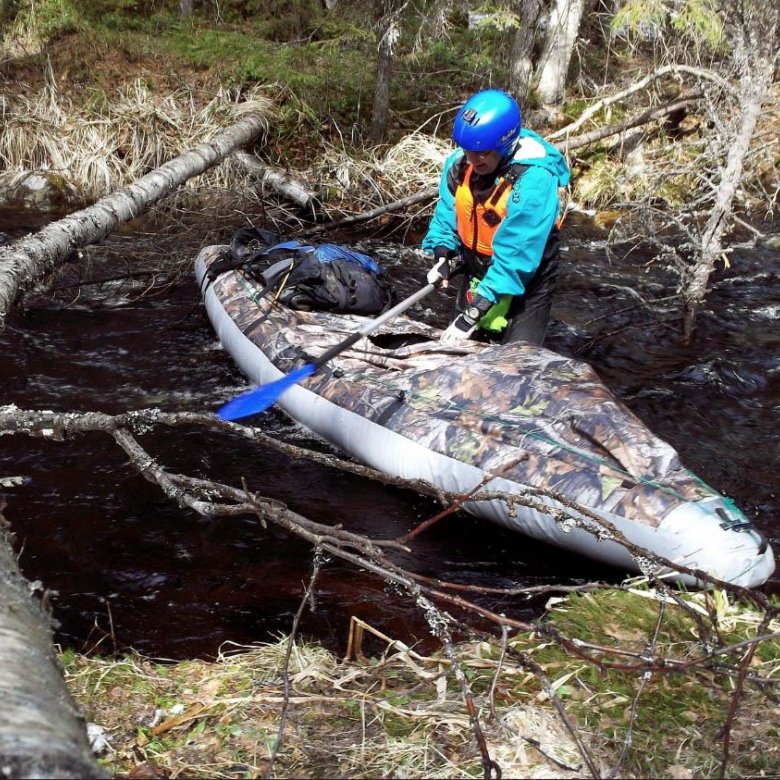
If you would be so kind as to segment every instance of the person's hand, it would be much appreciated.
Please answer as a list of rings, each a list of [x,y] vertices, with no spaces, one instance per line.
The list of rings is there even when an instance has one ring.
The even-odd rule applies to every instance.
[[[476,329],[477,321],[471,319],[465,314],[460,314],[448,327],[441,336],[440,343],[444,346],[452,346],[457,345],[461,342],[470,339]]]
[[[442,246],[437,246],[434,250],[434,266],[428,271],[427,278],[427,283],[434,284],[441,282],[442,289],[448,287],[450,275],[452,274],[451,258],[455,252]]]
[[[489,300],[481,296],[477,295],[464,312],[458,315],[441,336],[440,343],[445,346],[456,345],[460,342],[470,339],[477,327],[479,321],[493,305]]]

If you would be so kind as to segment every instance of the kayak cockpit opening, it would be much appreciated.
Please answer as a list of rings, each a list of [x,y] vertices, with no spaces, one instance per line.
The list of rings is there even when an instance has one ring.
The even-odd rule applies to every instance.
[[[428,335],[419,333],[401,332],[384,332],[380,333],[371,334],[366,338],[375,346],[384,350],[393,351],[410,347],[422,344],[429,344],[434,340]]]

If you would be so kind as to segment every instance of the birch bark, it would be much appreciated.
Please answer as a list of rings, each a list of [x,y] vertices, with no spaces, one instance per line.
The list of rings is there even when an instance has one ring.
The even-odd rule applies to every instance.
[[[0,496],[0,703],[0,776],[23,778],[102,778],[107,776],[95,761],[89,746],[84,721],[65,684],[53,647],[51,616],[33,595],[41,583],[32,584],[25,579],[19,569],[11,544],[12,538],[1,512],[5,502]]]
[[[569,65],[577,38],[585,4],[584,0],[556,0],[551,9],[549,24],[545,43],[540,60],[537,66],[536,77],[537,89],[542,103],[547,106],[557,106],[563,101],[564,91]]]
[[[734,27],[734,59],[740,71],[739,105],[741,110],[735,121],[735,130],[721,174],[712,211],[702,231],[695,262],[683,281],[682,294],[684,305],[682,336],[687,343],[692,338],[697,311],[708,291],[708,282],[718,259],[724,256],[722,238],[731,221],[734,199],[742,178],[744,164],[764,103],[768,100],[775,70],[780,62],[780,7],[776,4],[748,3],[735,5],[732,11],[732,20],[736,20]]]
[[[120,224],[137,216],[170,191],[194,176],[199,175],[221,161],[235,150],[247,144],[265,128],[265,119],[259,115],[250,115],[223,132],[163,165],[124,188],[99,200],[95,204],[48,225],[38,232],[0,249],[0,331],[4,326],[4,321],[22,291],[40,280],[68,256],[73,249],[101,240]]]

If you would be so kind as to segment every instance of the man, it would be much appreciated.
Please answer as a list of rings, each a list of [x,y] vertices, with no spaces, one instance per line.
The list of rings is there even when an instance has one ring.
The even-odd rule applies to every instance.
[[[421,248],[434,254],[435,264],[428,274],[428,281],[447,287],[450,275],[462,266],[466,274],[456,302],[457,315],[440,339],[449,346],[474,336],[478,331],[490,339],[506,343],[521,340],[542,344],[548,323],[559,255],[558,222],[560,211],[558,188],[568,185],[570,173],[562,154],[537,134],[523,127],[519,104],[504,91],[490,89],[469,97],[456,116],[452,136],[460,148],[447,159],[441,178],[438,202]]]

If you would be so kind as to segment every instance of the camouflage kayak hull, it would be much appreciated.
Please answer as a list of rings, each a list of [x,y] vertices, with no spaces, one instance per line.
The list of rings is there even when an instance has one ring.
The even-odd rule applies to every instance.
[[[401,316],[334,359],[314,375],[283,393],[277,405],[293,418],[366,465],[395,476],[426,481],[444,490],[466,495],[478,490],[511,494],[531,501],[498,498],[464,504],[465,510],[527,535],[634,573],[661,572],[692,587],[703,584],[696,572],[748,588],[763,584],[774,571],[774,554],[758,531],[734,505],[682,465],[676,450],[655,435],[608,390],[589,365],[528,344],[489,346],[468,341],[464,347],[441,347],[439,330]],[[205,270],[226,248],[206,247],[196,259],[196,276],[203,292],[207,313],[219,339],[243,373],[256,385],[272,381],[312,360],[362,327],[367,320],[359,316],[293,311],[259,295],[259,284],[239,270],[228,271],[206,285]],[[643,557],[638,547],[690,571],[682,574]]]

